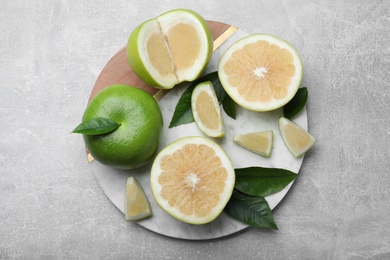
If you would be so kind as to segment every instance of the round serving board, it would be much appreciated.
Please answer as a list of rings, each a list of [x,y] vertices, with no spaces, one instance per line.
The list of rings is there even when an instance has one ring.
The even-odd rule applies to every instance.
[[[298,158],[293,157],[285,146],[280,136],[278,128],[278,119],[282,114],[282,109],[263,113],[254,112],[238,107],[236,120],[232,119],[225,114],[223,114],[226,131],[225,137],[214,141],[221,145],[232,160],[235,168],[242,168],[251,166],[274,167],[288,169],[298,174],[304,157]],[[90,156],[87,151],[87,157],[94,175],[101,188],[112,202],[120,211],[124,212],[125,183],[128,176],[134,176],[141,184],[150,202],[153,213],[152,217],[136,223],[150,230],[163,235],[176,238],[196,240],[217,238],[232,234],[244,229],[248,226],[233,219],[224,213],[210,223],[203,225],[191,225],[178,221],[163,211],[156,203],[151,192],[149,174],[152,162],[140,168],[133,170],[118,170],[101,164]],[[177,102],[189,83],[181,84],[168,91],[162,91],[147,85],[134,73],[128,63],[126,53],[126,47],[122,47],[109,61],[100,74],[94,86],[89,99],[90,100],[102,89],[113,84],[125,84],[134,86],[145,90],[155,97],[159,102],[164,122],[162,137],[159,149],[160,150],[170,143],[182,137],[189,136],[203,136],[194,123],[168,128]],[[239,39],[249,34],[233,26],[213,21],[208,21],[214,37],[214,52],[204,74],[216,71],[220,57],[229,46]],[[234,135],[265,130],[272,130],[274,134],[273,152],[269,158],[265,158],[244,149],[233,143],[232,139]],[[291,182],[285,189],[266,198],[272,210],[280,202],[291,187]],[[305,109],[293,120],[307,130],[307,113]]]

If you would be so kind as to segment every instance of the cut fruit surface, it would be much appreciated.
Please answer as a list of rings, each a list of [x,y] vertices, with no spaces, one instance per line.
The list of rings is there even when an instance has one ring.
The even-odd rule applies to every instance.
[[[125,217],[127,221],[132,221],[141,220],[151,216],[152,212],[149,202],[142,188],[139,184],[137,180],[132,176],[128,177],[126,182],[125,197]]]
[[[152,166],[151,173],[151,189],[154,197],[158,205],[169,214],[175,218],[184,222],[192,224],[204,224],[212,221],[220,214],[226,205],[232,194],[235,182],[235,175],[234,168],[229,158],[221,147],[214,142],[204,137],[186,137],[178,140],[165,147],[157,156]]]
[[[213,86],[210,81],[206,81],[198,84],[194,89],[192,93],[191,102],[191,106],[194,119],[197,125],[202,132],[206,135],[210,137],[223,137],[225,133],[224,125],[220,106]]]
[[[155,87],[165,89],[169,89],[181,82],[195,80],[202,73],[211,57],[213,45],[213,40],[210,28],[205,20],[198,14],[190,10],[180,9],[176,9],[165,13],[153,19],[147,21],[136,27],[130,36],[128,43],[127,51],[128,60],[134,72],[144,81],[148,84]]]
[[[233,137],[233,141],[237,144],[245,148],[250,151],[263,156],[268,157],[270,156],[272,150],[273,138],[273,132],[271,131],[263,131],[261,132],[256,132],[239,135]]]
[[[302,75],[302,65],[300,57],[298,53],[291,44],[275,36],[264,34],[253,34],[239,40],[227,49],[220,59],[218,70],[219,77],[222,85],[230,97],[238,104],[245,108],[255,111],[270,111],[281,107],[290,101],[294,96],[300,86]]]
[[[279,120],[279,130],[283,140],[286,146],[289,150],[295,157],[299,157],[309,150],[313,146],[316,141],[317,140],[304,129],[292,121],[282,116]]]

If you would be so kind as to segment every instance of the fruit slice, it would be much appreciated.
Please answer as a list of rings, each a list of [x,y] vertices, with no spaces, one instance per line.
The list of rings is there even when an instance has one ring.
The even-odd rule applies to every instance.
[[[316,139],[312,136],[304,129],[292,121],[282,116],[279,120],[279,127],[280,133],[285,144],[289,150],[295,157],[299,157],[309,150],[313,146],[316,141]]]
[[[221,147],[206,137],[184,137],[172,143],[163,149],[157,156],[151,168],[151,189],[154,197],[159,206],[169,214],[177,219],[190,224],[204,224],[212,221],[220,214],[226,205],[232,194],[235,182],[235,175],[234,168],[230,159]]]
[[[127,51],[128,60],[134,72],[146,83],[157,88],[168,89],[183,81],[192,81],[201,75],[211,57],[213,45],[213,39],[210,28],[205,20],[198,14],[190,10],[181,9],[177,9],[165,13],[153,19],[147,21],[138,26],[131,34],[128,42]]]
[[[149,202],[142,188],[139,184],[137,180],[132,176],[127,178],[125,194],[125,219],[128,221],[132,221],[141,220],[151,216],[152,212]]]
[[[297,51],[287,42],[277,37],[265,34],[253,34],[239,40],[229,47],[221,57],[218,69],[219,77],[222,85],[230,97],[237,103],[243,107],[255,111],[270,111],[281,107],[290,101],[294,96],[300,86],[302,75],[302,66],[300,57]]]
[[[271,131],[264,131],[260,132],[255,132],[246,134],[238,135],[233,137],[233,141],[237,144],[245,148],[250,151],[263,156],[268,157],[270,156],[272,150],[273,138],[273,132]]]
[[[220,106],[213,86],[210,81],[206,81],[198,84],[194,89],[192,93],[191,102],[192,111],[194,119],[197,125],[202,132],[206,135],[210,137],[222,137],[225,133],[223,120]]]

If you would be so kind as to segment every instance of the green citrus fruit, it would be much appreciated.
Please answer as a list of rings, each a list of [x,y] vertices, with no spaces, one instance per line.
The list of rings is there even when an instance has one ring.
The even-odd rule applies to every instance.
[[[143,165],[153,158],[158,148],[161,131],[163,122],[161,112],[158,103],[150,94],[143,90],[131,86],[123,85],[112,85],[107,87],[97,94],[91,101],[87,107],[82,119],[83,122],[97,117],[108,118],[120,124],[117,129],[107,134],[97,135],[83,135],[86,146],[93,157],[103,164],[123,169],[132,169]]]
[[[153,19],[146,21],[134,29],[129,38],[127,48],[127,55],[129,63],[133,70],[143,81],[152,86],[163,89],[170,89],[180,82],[187,81],[192,81],[199,77],[205,68],[211,57],[213,48],[213,39],[210,28],[205,20],[198,14],[190,10],[182,9],[177,9],[165,13]]]

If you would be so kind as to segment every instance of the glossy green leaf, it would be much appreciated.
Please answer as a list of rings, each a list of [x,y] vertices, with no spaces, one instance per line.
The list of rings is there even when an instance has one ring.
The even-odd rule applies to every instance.
[[[288,170],[279,168],[250,167],[246,168],[235,169],[236,179],[235,188],[243,193],[254,196],[267,196],[273,194],[282,190],[291,182],[295,179],[298,175]]]
[[[71,133],[75,133],[87,135],[97,135],[106,134],[111,132],[118,128],[120,124],[110,119],[106,118],[93,118],[78,125]]]
[[[299,88],[297,92],[291,101],[286,104],[283,108],[283,114],[285,118],[291,119],[300,113],[301,111],[305,106],[307,101],[308,95],[308,91],[306,87],[301,87],[303,88]]]
[[[251,196],[243,193],[237,190],[234,190],[232,196],[224,209],[226,213],[235,219],[240,221],[248,225],[261,228],[268,228],[277,230],[278,228],[275,222],[270,208],[268,203],[264,197],[260,196]]]
[[[223,103],[227,95],[219,79],[218,74],[217,72],[213,72],[207,75],[206,75],[208,79],[212,84],[216,93],[217,98],[219,102],[219,103]],[[207,80],[202,80],[205,81]]]
[[[169,125],[169,129],[170,128],[184,124],[194,122],[194,119],[192,114],[191,105],[191,98],[192,92],[194,88],[196,85],[191,84],[184,92],[180,98],[175,108],[173,116]]]
[[[225,99],[223,101],[222,105],[224,110],[228,116],[234,119],[236,119],[237,113],[237,108],[236,104],[230,96],[226,95]]]

